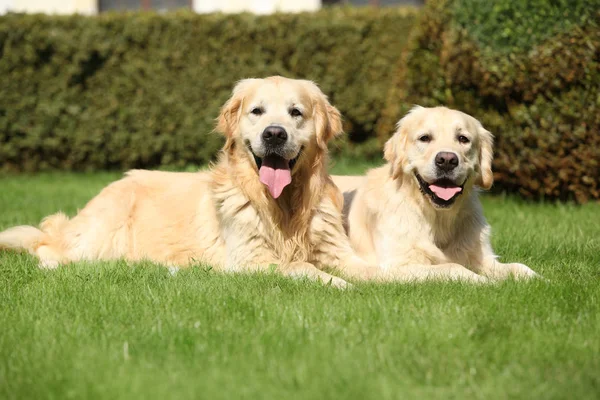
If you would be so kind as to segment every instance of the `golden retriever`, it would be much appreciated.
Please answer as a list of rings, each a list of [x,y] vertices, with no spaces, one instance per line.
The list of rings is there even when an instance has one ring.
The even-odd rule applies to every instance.
[[[340,113],[313,82],[275,76],[264,79],[245,79],[235,86],[232,96],[222,108],[216,129],[225,134],[226,141],[218,161],[209,172],[183,173],[137,170],[129,171],[124,178],[107,186],[71,220],[60,212],[43,220],[39,229],[29,226],[15,227],[0,233],[0,247],[25,249],[40,258],[40,266],[48,268],[79,260],[105,260],[123,258],[134,261],[145,259],[171,266],[185,266],[195,262],[206,263],[227,271],[269,270],[275,264],[276,270],[287,275],[299,275],[344,287],[346,282],[321,270],[324,266],[336,268],[349,277],[366,278],[373,270],[353,252],[342,224],[343,197],[327,173],[327,142],[342,131]]]
[[[387,164],[368,172],[367,177],[333,177],[335,182],[344,193],[346,226],[353,247],[365,260],[378,264],[401,280],[458,279],[480,282],[512,276],[518,278],[536,276],[534,272],[522,263],[504,264],[499,262],[490,245],[490,228],[483,215],[476,188],[489,189],[493,182],[492,168],[493,136],[474,118],[464,113],[443,107],[425,108],[416,106],[399,122],[396,132],[386,144],[384,154]]]

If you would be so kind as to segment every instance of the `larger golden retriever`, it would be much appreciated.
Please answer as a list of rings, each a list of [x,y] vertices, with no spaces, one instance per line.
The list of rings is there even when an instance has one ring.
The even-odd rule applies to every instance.
[[[321,270],[325,265],[337,268],[349,277],[364,278],[372,271],[352,250],[342,224],[342,196],[327,174],[327,141],[342,131],[340,115],[315,84],[309,81],[271,77],[264,79],[245,79],[235,86],[232,96],[222,108],[217,127],[227,138],[218,163],[207,173],[175,173],[137,170],[131,171],[123,179],[109,185],[71,220],[61,213],[45,218],[39,229],[28,226],[15,227],[0,233],[0,247],[26,249],[41,259],[41,265],[50,268],[76,260],[103,260],[121,258],[132,260],[146,259],[172,266],[184,266],[194,262],[203,262],[228,271],[264,270],[276,263],[280,272],[290,275],[302,275],[344,287],[346,282]]]
[[[366,177],[333,177],[337,185],[344,191],[348,233],[352,244],[359,255],[395,275],[396,279],[413,280],[436,279],[461,279],[479,282],[492,278],[503,278],[511,275],[518,278],[536,276],[526,265],[516,263],[506,264],[499,262],[490,245],[490,228],[484,217],[475,186],[486,189],[491,187],[493,180],[491,168],[493,137],[475,118],[461,112],[442,107],[431,108],[415,107],[409,114],[399,121],[396,133],[386,144],[384,154],[387,164],[368,173]]]

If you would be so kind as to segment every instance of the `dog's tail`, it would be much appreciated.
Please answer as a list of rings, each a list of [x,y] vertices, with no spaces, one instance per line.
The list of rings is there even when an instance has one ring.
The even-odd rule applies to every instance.
[[[0,233],[0,249],[19,249],[26,250],[30,252],[34,251],[41,239],[43,235],[42,231],[32,226],[27,226],[23,225],[10,228]]]
[[[39,229],[35,227],[23,225],[10,228],[0,233],[0,249],[6,249],[25,250],[33,254],[35,251],[44,240],[57,235],[61,229],[69,220],[63,213],[58,213],[47,217],[42,222]]]

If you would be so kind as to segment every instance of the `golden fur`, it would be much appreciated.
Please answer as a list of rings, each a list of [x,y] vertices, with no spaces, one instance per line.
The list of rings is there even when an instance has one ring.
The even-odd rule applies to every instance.
[[[102,260],[122,258],[133,260],[147,259],[170,266],[184,266],[200,261],[228,271],[264,270],[274,263],[283,274],[308,276],[340,287],[347,286],[345,281],[320,270],[326,266],[339,269],[349,277],[368,278],[373,270],[353,252],[343,228],[341,211],[343,199],[327,172],[327,142],[342,131],[340,115],[313,82],[276,77],[263,79],[247,79],[238,83],[218,118],[217,129],[225,135],[226,142],[217,163],[209,172],[181,173],[136,170],[128,172],[124,178],[109,185],[71,220],[61,213],[45,218],[39,228],[20,226],[0,233],[0,247],[23,248],[40,258],[40,266],[51,267],[78,260]],[[289,136],[286,159],[298,158],[291,170],[292,181],[275,200],[259,180],[257,164],[253,155],[262,151],[260,140],[261,132],[271,123],[285,128]],[[258,105],[266,111],[258,116],[251,110]],[[298,108],[301,115],[290,116],[290,107]]]
[[[448,279],[463,279],[478,282],[512,276],[519,278],[535,276],[534,272],[523,264],[504,264],[499,262],[490,245],[490,228],[484,217],[475,185],[488,190],[494,181],[491,168],[493,137],[477,120],[466,114],[443,107],[431,108],[416,107],[400,121],[396,132],[386,144],[384,154],[387,164],[368,172],[367,177],[333,177],[334,181],[344,193],[346,226],[353,248],[366,260],[379,265],[400,280]],[[417,173],[425,186],[438,178],[435,159],[438,152],[454,152],[458,157],[459,163],[452,173],[450,178],[462,185],[462,193],[451,204],[438,205],[432,196],[428,195],[419,182]]]

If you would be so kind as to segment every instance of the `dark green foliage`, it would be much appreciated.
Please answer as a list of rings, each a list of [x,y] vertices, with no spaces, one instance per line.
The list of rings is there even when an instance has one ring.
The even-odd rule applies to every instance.
[[[211,132],[220,107],[228,97],[235,82],[241,78],[279,75],[316,80],[344,115],[346,129],[354,140],[361,141],[373,130],[383,108],[383,102],[398,55],[404,46],[416,12],[404,9],[344,9],[334,8],[311,14],[260,16],[248,15],[196,15],[188,12],[162,15],[150,13],[102,15],[98,17],[72,17],[9,15],[0,17],[0,163],[3,170],[30,171],[52,169],[82,170],[168,166],[175,167],[205,163],[213,158],[222,143],[220,136]]]
[[[382,120],[378,124],[378,134],[381,143],[392,131],[395,122],[414,102],[425,106],[444,105],[466,111],[479,119],[496,135],[496,154],[494,165],[497,190],[517,191],[526,198],[573,199],[582,202],[600,197],[600,8],[580,8],[590,1],[573,1],[573,9],[583,12],[576,19],[583,24],[555,34],[538,43],[534,41],[545,37],[538,23],[530,26],[536,33],[527,42],[512,36],[525,35],[520,29],[513,30],[504,42],[498,37],[483,41],[481,34],[487,29],[477,24],[464,24],[465,15],[458,15],[468,6],[458,1],[432,0],[428,4],[422,17],[413,33],[409,47],[398,66]],[[478,17],[481,25],[498,23],[508,11],[523,12],[517,2],[502,1],[478,10],[488,10]],[[505,44],[511,44],[513,52],[507,53]]]
[[[476,116],[496,135],[495,190],[515,191],[528,198],[573,199],[581,202],[600,198],[600,10],[597,0],[515,2],[511,0],[488,2],[481,0],[430,0],[413,30],[414,10],[332,8],[313,14],[258,16],[248,15],[140,14],[107,14],[92,18],[7,15],[0,19],[0,169],[33,171],[51,169],[85,170],[140,167],[177,167],[208,162],[222,145],[220,135],[211,132],[220,106],[225,102],[236,80],[277,74],[316,80],[343,114],[349,139],[332,146],[335,153],[381,160],[382,144],[393,131],[395,122],[413,105],[448,105]]]
[[[453,3],[454,24],[468,30],[471,37],[482,47],[490,47],[495,51],[517,51],[528,50],[559,33],[565,33],[591,22],[593,18],[593,11],[600,9],[600,0],[529,0],[525,1],[505,0],[460,0]]]

